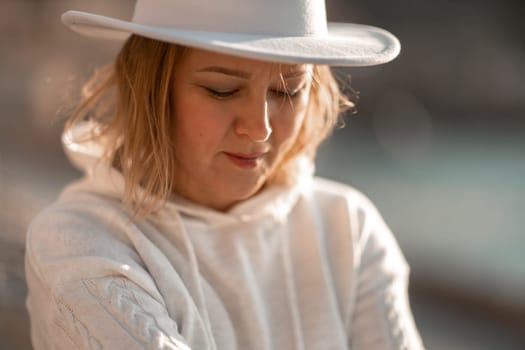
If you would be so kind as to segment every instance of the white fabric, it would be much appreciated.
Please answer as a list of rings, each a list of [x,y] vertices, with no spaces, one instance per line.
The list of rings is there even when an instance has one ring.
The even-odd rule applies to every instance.
[[[326,13],[324,0],[232,0],[211,1],[207,0],[137,0],[132,22],[159,27],[172,27],[180,29],[245,34],[266,34],[294,36],[326,34]]]
[[[84,35],[121,40],[126,39],[131,33],[167,42],[250,58],[287,63],[309,63],[326,64],[334,66],[365,66],[385,63],[395,58],[400,53],[400,43],[394,35],[380,28],[352,23],[327,23],[324,0],[218,0],[214,1],[200,0],[138,0],[132,20],[130,21],[78,11],[69,11],[63,14],[62,21],[70,28]]]
[[[119,203],[123,188],[122,176],[102,162],[88,161],[89,175],[66,188],[58,200],[33,220],[27,236],[26,271],[29,293],[27,304],[30,313],[32,340],[35,350],[62,349],[188,349],[198,350],[351,349],[356,350],[423,349],[414,325],[407,299],[408,267],[392,235],[371,203],[360,193],[349,187],[309,176],[291,187],[270,187],[226,213],[217,212],[175,197],[149,219],[142,222],[135,222]],[[87,159],[82,147],[69,147],[71,156]]]

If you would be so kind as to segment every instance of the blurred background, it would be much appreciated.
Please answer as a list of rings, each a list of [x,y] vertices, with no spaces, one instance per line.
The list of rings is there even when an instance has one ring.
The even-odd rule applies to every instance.
[[[411,297],[415,318],[427,348],[432,350],[507,349],[525,349],[525,27],[523,23],[525,3],[517,0],[484,1],[466,0],[401,0],[394,3],[376,0],[327,0],[328,18],[333,21],[351,21],[386,27],[400,38],[403,48],[400,57],[390,64],[378,67],[337,70],[337,75],[359,92],[358,113],[345,116],[346,127],[338,130],[321,148],[317,164],[318,174],[353,185],[368,195],[379,209],[397,237],[412,268]],[[130,18],[133,0],[0,0],[0,349],[30,349],[27,317],[24,307],[26,288],[23,269],[24,237],[29,218],[56,197],[62,186],[80,175],[68,163],[62,152],[59,138],[63,122],[77,102],[82,84],[98,65],[110,61],[120,44],[81,37],[61,26],[59,15],[67,9],[77,9]]]

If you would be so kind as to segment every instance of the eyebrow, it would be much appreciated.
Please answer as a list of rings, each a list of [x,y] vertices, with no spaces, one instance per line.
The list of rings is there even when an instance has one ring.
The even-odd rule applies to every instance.
[[[197,72],[207,72],[218,73],[226,75],[230,75],[244,79],[249,79],[252,75],[252,73],[240,70],[232,69],[220,66],[211,66],[197,70]],[[282,76],[285,80],[286,79],[303,76],[308,73],[308,70],[298,70],[292,71],[287,73]]]
[[[215,66],[211,66],[196,71],[199,72],[206,72],[221,73],[221,74],[234,76],[245,79],[249,79],[251,77],[251,73],[244,71],[226,68],[227,67]]]

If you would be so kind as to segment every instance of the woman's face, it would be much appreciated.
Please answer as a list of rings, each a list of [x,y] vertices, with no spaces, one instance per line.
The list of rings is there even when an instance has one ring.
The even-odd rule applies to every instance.
[[[193,49],[188,51],[174,73],[172,103],[174,119],[174,143],[177,169],[174,179],[175,192],[197,203],[224,211],[239,201],[249,198],[261,189],[280,161],[293,144],[303,122],[308,101],[313,66],[309,65],[281,65]]]

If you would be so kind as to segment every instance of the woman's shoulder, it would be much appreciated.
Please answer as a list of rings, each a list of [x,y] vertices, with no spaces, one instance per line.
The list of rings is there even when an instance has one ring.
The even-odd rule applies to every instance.
[[[355,244],[359,249],[359,255],[366,261],[380,255],[391,260],[393,269],[397,271],[407,271],[407,265],[393,234],[376,207],[368,197],[351,186],[325,179],[316,178],[312,189],[313,195],[311,207],[315,208],[317,216],[323,218],[334,232],[347,228]]]
[[[376,207],[368,197],[360,191],[349,185],[327,179],[316,177],[313,182],[305,197],[305,201],[310,215],[318,218],[327,225],[335,230],[332,226],[336,225],[338,230],[348,229],[355,242],[368,239],[373,231],[378,231],[373,234],[379,234],[379,232],[388,230],[381,215]]]
[[[116,199],[111,198],[79,189],[80,185],[76,184],[65,189],[56,201],[37,214],[29,224],[26,237],[26,257],[30,257],[37,264],[47,264],[60,259],[75,259],[83,256],[98,255],[104,255],[106,251],[112,250],[116,251],[125,249],[128,244],[125,231],[131,220]]]
[[[370,200],[364,193],[350,185],[324,178],[319,177],[315,177],[313,181],[313,185],[311,188],[311,192],[317,202],[318,201],[327,202],[327,204],[337,205],[338,204],[347,206],[354,209],[359,209],[367,211],[374,211],[376,210],[373,204]]]
[[[86,190],[82,180],[66,187],[55,201],[46,207],[35,216],[32,220],[29,227],[29,233],[41,232],[44,231],[47,236],[63,232],[69,228],[74,232],[78,232],[95,227],[103,227],[113,220],[118,219],[125,219],[127,216],[118,199]]]
[[[358,190],[351,186],[347,184],[326,178],[320,177],[314,177],[313,182],[313,187],[317,192],[344,196],[350,194],[352,195],[361,193]]]

